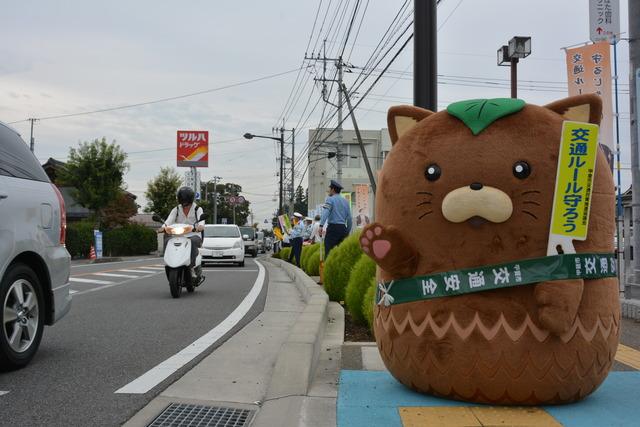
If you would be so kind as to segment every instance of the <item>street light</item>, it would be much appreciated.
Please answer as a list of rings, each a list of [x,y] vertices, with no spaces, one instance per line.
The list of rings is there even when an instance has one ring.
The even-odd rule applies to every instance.
[[[250,140],[254,138],[258,138],[269,139],[277,141],[280,143],[280,162],[279,185],[279,206],[278,213],[279,215],[283,213],[283,176],[284,144],[284,129],[280,129],[281,132],[279,137],[265,136],[257,135],[249,133],[248,132],[243,135],[245,139]]]
[[[517,64],[521,58],[525,58],[531,54],[531,37],[514,36],[508,43],[508,45],[504,45],[497,50],[497,66],[511,66],[511,98],[517,98]]]

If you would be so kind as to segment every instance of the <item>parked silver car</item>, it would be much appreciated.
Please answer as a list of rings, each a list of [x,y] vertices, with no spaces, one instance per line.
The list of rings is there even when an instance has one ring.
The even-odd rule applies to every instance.
[[[3,310],[0,334],[0,370],[9,370],[24,367],[34,356],[39,346],[43,333],[44,325],[51,325],[65,315],[70,309],[71,298],[69,288],[70,257],[65,247],[66,217],[62,195],[50,181],[41,166],[19,134],[0,122],[0,301]]]

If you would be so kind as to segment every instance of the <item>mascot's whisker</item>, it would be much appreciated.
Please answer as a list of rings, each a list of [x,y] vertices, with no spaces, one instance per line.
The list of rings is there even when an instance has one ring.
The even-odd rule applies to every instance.
[[[419,191],[421,192],[416,192],[416,194],[420,194],[433,195],[432,193],[424,191]]]
[[[541,204],[540,203],[535,201],[527,200],[528,201],[523,201],[523,204],[532,204],[537,206],[541,206]]]
[[[538,220],[538,217],[534,214],[533,213],[523,209],[522,212],[527,214],[534,218],[536,220]]]
[[[534,193],[541,194],[541,191],[535,190],[527,190],[529,191],[525,191],[521,193],[521,195],[525,195]]]
[[[418,218],[418,219],[422,219],[425,216],[429,214],[433,213],[433,211],[429,211],[425,213]]]
[[[431,201],[424,201],[416,205],[416,207],[423,206],[421,205],[431,204]]]

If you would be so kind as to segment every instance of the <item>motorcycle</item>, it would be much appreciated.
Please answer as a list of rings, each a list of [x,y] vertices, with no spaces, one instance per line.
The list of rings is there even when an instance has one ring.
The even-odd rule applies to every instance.
[[[190,293],[194,292],[196,287],[200,286],[204,282],[205,278],[202,273],[201,256],[199,252],[196,258],[194,270],[196,274],[196,279],[192,278],[190,269],[191,257],[191,240],[185,235],[191,232],[195,229],[195,225],[187,224],[174,224],[165,226],[165,233],[172,237],[166,247],[164,255],[165,272],[169,282],[170,291],[173,298],[179,298],[183,287]],[[198,221],[204,220],[204,215]],[[157,220],[154,215],[154,220],[159,221]]]

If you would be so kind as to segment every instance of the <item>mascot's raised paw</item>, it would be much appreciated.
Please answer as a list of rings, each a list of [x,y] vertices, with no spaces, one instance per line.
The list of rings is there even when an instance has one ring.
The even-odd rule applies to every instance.
[[[400,277],[406,277],[414,274],[418,263],[418,257],[417,252],[411,245],[407,243],[398,230],[394,227],[385,227],[378,223],[372,223],[364,228],[360,238],[360,244],[364,252],[370,257],[387,272]]]

